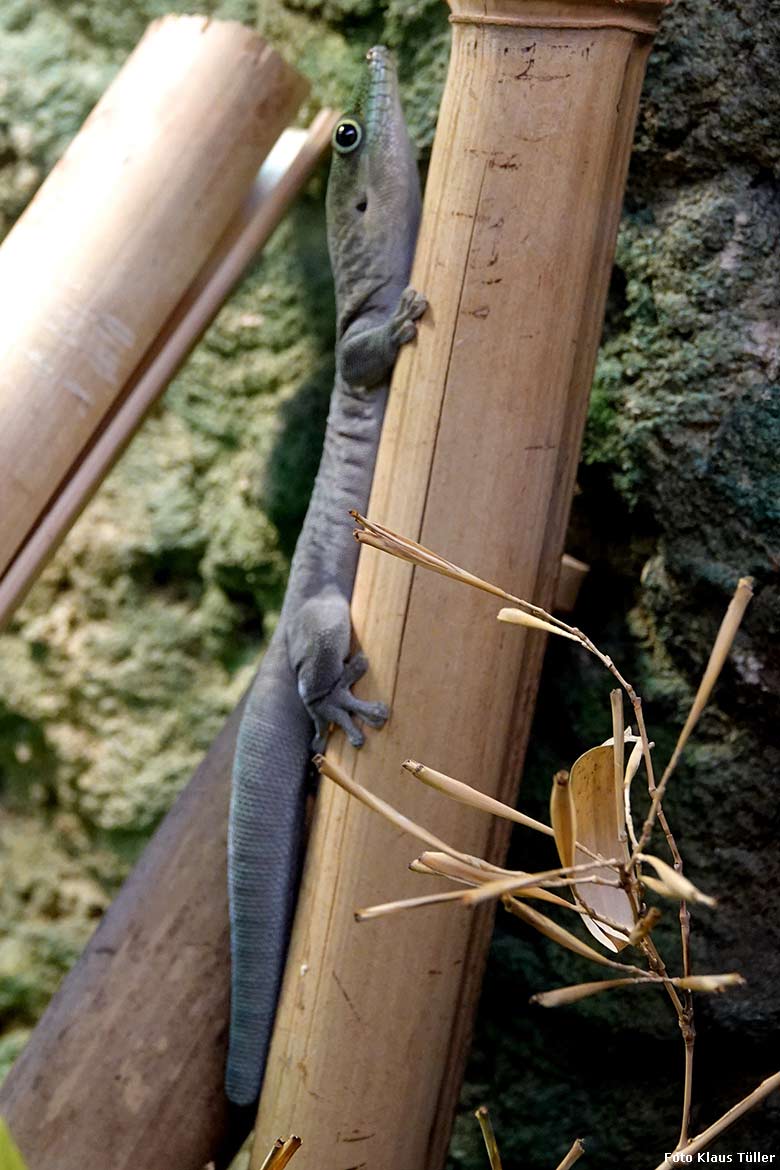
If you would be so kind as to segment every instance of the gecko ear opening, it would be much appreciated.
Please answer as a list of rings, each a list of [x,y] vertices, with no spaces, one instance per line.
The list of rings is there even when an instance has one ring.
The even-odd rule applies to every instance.
[[[362,196],[356,204],[355,209],[359,212],[365,212],[368,204],[366,196]]]

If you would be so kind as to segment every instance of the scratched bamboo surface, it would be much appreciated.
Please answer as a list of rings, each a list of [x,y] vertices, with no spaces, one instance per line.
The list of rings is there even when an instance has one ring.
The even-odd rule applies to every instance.
[[[73,465],[0,578],[0,630],[135,433],[193,347],[210,324],[245,271],[281,221],[329,145],[336,114],[325,108],[315,117],[308,131],[288,129],[282,133],[240,206],[197,277],[184,294],[102,422],[101,426]]]
[[[603,312],[639,93],[660,2],[559,3],[543,0],[454,0],[452,57],[436,137],[412,282],[431,302],[416,343],[402,351],[394,377],[369,515],[471,569],[546,607],[553,599]],[[258,1120],[254,1170],[276,1133],[295,1131],[304,1139],[297,1170],[392,1167],[437,1170],[444,1160],[491,923],[489,912],[437,907],[357,926],[355,908],[436,888],[405,869],[420,847],[323,780]],[[497,624],[495,600],[364,548],[353,603],[355,630],[373,666],[360,692],[392,701],[392,721],[357,754],[336,736],[328,752],[363,783],[461,849],[500,858],[506,841],[486,817],[401,777],[400,762],[409,755],[511,801],[526,745],[543,650],[541,636]]]
[[[297,109],[307,85],[255,32],[236,22],[213,21],[201,16],[168,17],[154,22],[0,249],[0,572],[1,576],[81,455],[174,307],[201,267],[245,195],[264,157]]]

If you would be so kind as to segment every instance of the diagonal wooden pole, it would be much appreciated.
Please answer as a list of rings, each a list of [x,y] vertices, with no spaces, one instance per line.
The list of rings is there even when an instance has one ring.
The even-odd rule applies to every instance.
[[[602,319],[645,60],[663,0],[452,0],[452,56],[437,132],[412,283],[431,301],[416,344],[401,353],[393,383],[370,507],[371,517],[547,608],[554,593]],[[490,913],[437,908],[357,926],[355,908],[420,892],[419,879],[405,871],[419,847],[328,784],[321,789],[257,1126],[255,1169],[276,1132],[301,1134],[300,1170],[340,1170],[348,1166],[435,1170],[443,1164],[490,930]],[[373,666],[363,690],[392,702],[392,721],[357,754],[336,736],[329,751],[357,779],[459,848],[500,859],[506,840],[485,817],[400,777],[399,763],[409,755],[510,801],[515,792],[530,725],[543,648],[540,635],[499,626],[492,599],[364,548],[353,603],[354,628]]]
[[[282,219],[328,148],[336,114],[325,108],[317,114],[308,130],[287,129],[281,134],[241,204],[192,284],[188,287],[93,436],[72,436],[85,446],[71,453],[74,461],[50,500],[42,494],[37,503],[43,507],[5,571],[0,576],[0,630],[4,625],[137,431],[150,411]]]
[[[45,520],[63,485],[78,476],[84,456],[120,401],[132,377],[237,212],[264,158],[299,106],[309,86],[260,36],[240,23],[197,16],[168,16],[153,23],[0,248],[0,571],[3,583],[0,607],[4,611],[41,562],[29,557],[30,534]],[[29,562],[20,574],[15,557]]]

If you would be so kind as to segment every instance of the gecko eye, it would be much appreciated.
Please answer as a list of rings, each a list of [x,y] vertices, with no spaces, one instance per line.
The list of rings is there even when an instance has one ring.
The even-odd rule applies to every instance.
[[[350,118],[345,118],[336,126],[333,136],[333,145],[335,150],[342,155],[352,153],[361,144],[363,137],[363,127],[357,120]]]

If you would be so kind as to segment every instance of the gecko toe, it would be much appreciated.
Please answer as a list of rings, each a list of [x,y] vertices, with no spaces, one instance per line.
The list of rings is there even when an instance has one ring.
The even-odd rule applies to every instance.
[[[349,694],[348,710],[370,726],[376,728],[381,728],[387,722],[389,711],[387,705],[381,702],[369,702],[361,700]]]
[[[368,660],[362,652],[358,651],[349,658],[345,664],[340,681],[343,687],[349,688],[365,674],[368,668]]]
[[[429,306],[426,297],[411,287],[407,287],[402,294],[399,304],[398,315],[413,321],[419,319],[425,312]]]

